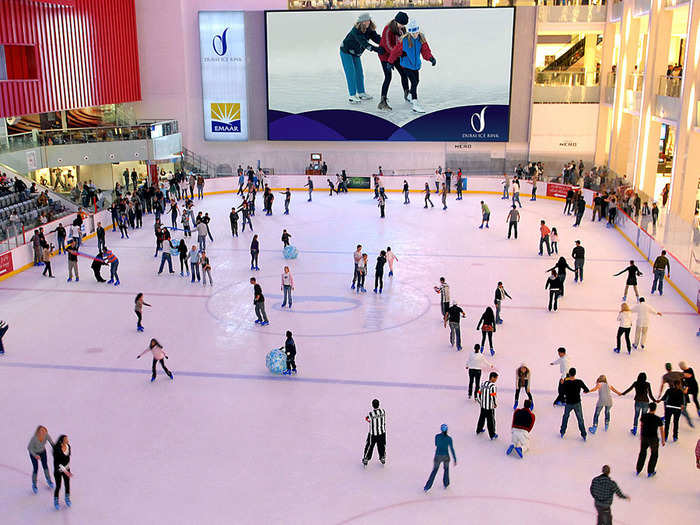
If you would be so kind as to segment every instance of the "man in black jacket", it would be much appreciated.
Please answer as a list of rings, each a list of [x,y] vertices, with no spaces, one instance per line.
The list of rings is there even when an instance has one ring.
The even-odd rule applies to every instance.
[[[572,256],[574,260],[574,265],[575,273],[574,282],[583,281],[583,270],[585,259],[585,249],[581,244],[580,240],[576,240],[574,249],[572,251]]]
[[[105,231],[103,227],[102,226],[101,222],[98,222],[96,232],[97,241],[98,245],[98,252],[100,252],[104,249],[105,245]]]
[[[296,363],[295,365],[296,348],[295,343],[292,337],[292,331],[286,331],[286,339],[284,349],[287,359],[286,364],[287,368],[283,373],[285,375],[297,374]]]
[[[656,465],[658,458],[659,440],[658,433],[658,429],[662,427],[661,436],[661,440],[662,446],[665,446],[666,437],[663,428],[664,423],[660,417],[656,416],[655,411],[657,407],[656,403],[649,403],[649,411],[641,416],[641,430],[640,449],[636,466],[636,474],[639,475],[643,468],[646,460],[647,448],[651,448],[651,453],[648,465],[648,477],[653,477],[656,473]]]
[[[582,381],[576,378],[576,368],[571,368],[563,383],[562,388],[566,402],[560,430],[560,435],[562,439],[566,433],[570,412],[574,411],[577,419],[579,430],[584,441],[586,441],[586,431],[581,404],[581,391],[588,393],[589,389]]]

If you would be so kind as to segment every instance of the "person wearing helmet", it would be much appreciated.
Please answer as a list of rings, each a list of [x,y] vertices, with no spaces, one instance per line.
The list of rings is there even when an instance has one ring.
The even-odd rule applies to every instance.
[[[441,424],[441,432],[435,436],[435,443],[436,449],[434,459],[434,466],[424,488],[426,492],[431,488],[440,465],[441,463],[444,467],[443,482],[446,489],[450,484],[449,475],[449,464],[450,460],[449,453],[450,450],[456,466],[457,464],[456,456],[453,446],[452,438],[447,434],[448,430],[447,424]]]
[[[421,68],[421,55],[424,60],[430,61],[434,67],[436,64],[436,60],[433,56],[424,34],[420,31],[420,27],[418,23],[415,19],[411,19],[406,27],[406,33],[400,36],[401,45],[395,46],[392,50],[389,57],[389,63],[394,63],[397,59],[405,72],[410,84],[409,93],[405,93],[405,97],[406,101],[411,103],[413,111],[417,113],[425,113],[425,109],[419,104],[417,94],[417,86],[419,82],[419,72]]]

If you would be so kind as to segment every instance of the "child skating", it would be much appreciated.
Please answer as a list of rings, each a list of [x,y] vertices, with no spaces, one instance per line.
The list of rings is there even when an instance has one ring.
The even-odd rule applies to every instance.
[[[144,328],[141,323],[142,323],[142,314],[143,306],[151,307],[151,305],[145,302],[143,293],[138,293],[135,299],[135,305],[134,309],[137,317],[137,332],[143,332]]]
[[[168,357],[161,344],[154,338],[152,338],[147,348],[142,353],[137,356],[138,359],[148,352],[151,352],[153,357],[152,366],[152,373],[151,382],[155,381],[156,377],[156,365],[159,363],[168,377],[172,380],[174,375],[170,372],[166,366],[164,360],[169,358]]]
[[[295,343],[292,337],[292,331],[286,331],[286,338],[284,347],[279,349],[284,351],[287,359],[286,362],[286,369],[283,373],[283,375],[288,375],[297,374],[297,370],[295,361],[296,355],[296,348]]]
[[[394,262],[398,262],[398,258],[391,249],[391,247],[387,247],[386,253],[386,257],[389,267],[389,272],[388,277],[392,277],[394,273],[393,268],[394,270]]]

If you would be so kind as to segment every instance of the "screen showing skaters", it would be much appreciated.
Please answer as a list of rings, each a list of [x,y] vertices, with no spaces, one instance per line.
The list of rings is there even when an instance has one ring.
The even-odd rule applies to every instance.
[[[386,413],[384,409],[380,408],[380,401],[375,398],[372,402],[372,409],[365,418],[369,425],[369,429],[366,441],[362,462],[365,467],[372,458],[374,448],[376,444],[380,463],[384,466],[386,459]]]

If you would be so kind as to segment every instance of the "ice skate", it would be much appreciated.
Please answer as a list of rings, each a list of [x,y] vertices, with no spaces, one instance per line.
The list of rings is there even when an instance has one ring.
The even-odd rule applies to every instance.
[[[513,451],[515,447],[512,443],[508,448],[506,452],[506,455],[510,455]]]
[[[370,95],[366,93],[360,93],[356,96],[361,100],[370,100],[374,98]]]
[[[34,494],[37,494],[38,492],[38,488],[35,482],[32,482],[32,490]]]
[[[379,110],[390,111],[392,110],[387,101],[386,97],[383,97],[379,103],[377,107]]]
[[[417,100],[418,99],[414,99],[411,104],[412,104],[412,111],[418,113],[425,113],[426,111],[420,104]]]
[[[409,91],[404,91],[404,98],[407,102],[411,103],[411,100]]]
[[[71,507],[72,504],[71,503],[70,496],[67,494],[66,493],[65,499],[65,503],[67,507]]]
[[[589,431],[592,435],[596,435],[595,434],[597,430],[597,426],[594,425],[594,426],[589,427]]]
[[[58,510],[60,509],[58,497],[54,497],[54,507],[57,511]]]
[[[350,95],[348,100],[350,104],[359,104],[361,101],[362,100],[358,97],[354,95]]]

